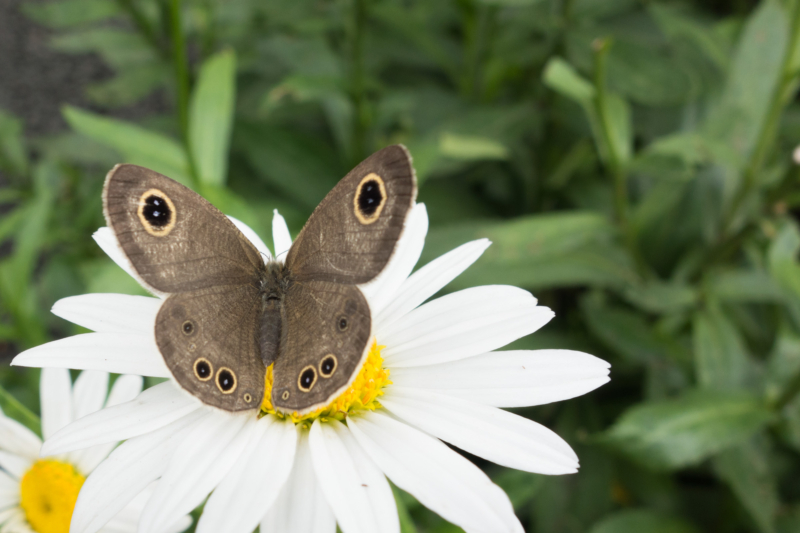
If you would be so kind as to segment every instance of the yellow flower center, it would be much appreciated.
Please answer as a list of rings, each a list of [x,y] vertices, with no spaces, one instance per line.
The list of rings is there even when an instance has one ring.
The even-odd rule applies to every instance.
[[[53,460],[39,460],[23,475],[20,485],[20,505],[30,526],[38,533],[69,533],[71,519],[78,495],[85,479],[71,464]]]
[[[383,360],[381,356],[381,350],[386,346],[379,346],[375,340],[372,345],[365,361],[356,378],[348,389],[327,405],[304,415],[300,415],[296,412],[290,413],[284,413],[275,409],[271,401],[271,394],[273,382],[273,368],[271,364],[267,370],[265,391],[261,409],[261,415],[272,414],[282,418],[289,418],[296,424],[307,421],[312,421],[318,418],[335,418],[342,421],[351,413],[362,410],[374,410],[381,406],[377,399],[383,395],[383,387],[392,383],[389,379],[389,370],[383,368]]]

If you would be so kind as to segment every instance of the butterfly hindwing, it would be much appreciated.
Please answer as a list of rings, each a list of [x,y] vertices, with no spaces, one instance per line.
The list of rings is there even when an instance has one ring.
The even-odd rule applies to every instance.
[[[248,285],[213,287],[169,296],[159,310],[155,327],[157,345],[171,373],[183,388],[211,406],[230,411],[256,409],[262,404],[265,385],[266,369],[259,355],[258,332],[262,301],[256,288]]]
[[[285,297],[280,354],[274,364],[272,398],[273,405],[284,411],[307,412],[330,402],[347,387],[360,367],[367,352],[371,334],[371,318],[368,304],[358,287],[321,281],[297,282],[288,289]]]

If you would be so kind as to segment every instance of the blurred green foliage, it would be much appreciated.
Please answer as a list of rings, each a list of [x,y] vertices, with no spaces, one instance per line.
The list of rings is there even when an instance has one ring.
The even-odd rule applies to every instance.
[[[140,163],[181,181],[268,237],[273,208],[279,208],[294,233],[337,180],[370,152],[399,141],[410,148],[432,224],[422,262],[476,237],[489,237],[495,244],[449,290],[478,284],[511,283],[530,289],[558,315],[544,330],[513,345],[520,348],[569,347],[595,354],[612,362],[612,383],[582,399],[518,412],[553,427],[575,447],[583,465],[578,475],[548,478],[481,464],[509,494],[528,531],[541,533],[714,532],[790,533],[800,531],[800,182],[792,151],[800,142],[800,105],[795,97],[800,73],[800,0],[723,1],[563,0],[344,0],[289,2],[254,0],[54,0],[23,5],[26,15],[53,29],[52,47],[66,53],[97,53],[116,74],[85,89],[96,111],[64,107],[69,132],[45,138],[25,138],[20,120],[0,112],[0,169],[6,181],[0,193],[0,339],[15,351],[79,331],[47,312],[57,298],[88,292],[141,290],[102,254],[89,236],[103,223],[99,198],[105,172],[118,162]],[[404,533],[458,531],[398,492]],[[31,410],[37,410],[36,372],[0,369],[0,383]],[[108,115],[157,92],[171,102],[171,113],[125,123]],[[0,394],[0,406],[24,420],[24,408]]]

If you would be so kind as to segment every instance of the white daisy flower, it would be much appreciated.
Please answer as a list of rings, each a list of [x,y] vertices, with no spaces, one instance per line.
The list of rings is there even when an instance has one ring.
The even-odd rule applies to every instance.
[[[270,403],[271,367],[260,415],[222,412],[203,405],[170,380],[144,391],[134,400],[84,417],[47,440],[43,454],[61,454],[126,439],[86,480],[76,505],[71,533],[96,533],[144,487],[157,482],[140,520],[139,532],[159,533],[208,498],[196,532],[248,533],[260,524],[262,533],[335,533],[337,523],[344,533],[398,533],[400,528],[395,501],[387,478],[439,515],[469,532],[522,532],[508,496],[472,463],[443,442],[503,466],[545,474],[576,473],[579,461],[569,445],[550,429],[501,408],[540,405],[581,395],[607,382],[609,364],[590,355],[568,350],[494,351],[544,326],[554,315],[528,292],[511,286],[478,286],[425,302],[473,263],[491,243],[484,239],[466,243],[410,274],[420,256],[429,224],[425,206],[414,206],[393,258],[379,277],[361,288],[371,307],[375,337],[368,358],[351,387],[327,407],[302,416],[277,412]],[[15,365],[101,370],[165,378],[170,376],[154,340],[154,323],[160,299],[103,293],[61,299],[52,312],[96,332],[55,341],[22,353],[14,361]],[[94,235],[99,245],[123,268],[130,269],[110,230],[103,228]],[[285,221],[275,212],[273,235],[279,260],[292,243]],[[267,247],[249,227],[236,224],[262,253],[269,254]]]
[[[67,533],[78,494],[87,477],[117,444],[112,441],[88,448],[40,459],[41,441],[37,435],[23,425],[8,417],[0,409],[0,533]],[[142,390],[141,376],[124,375],[117,378],[108,395],[109,373],[102,371],[88,371],[81,373],[73,385],[68,370],[61,368],[46,368],[42,371],[40,384],[42,433],[46,439],[74,421],[95,412],[133,400]],[[140,515],[151,493],[146,490],[123,505],[99,531],[110,533],[136,532]],[[191,522],[187,516],[176,520],[166,531],[183,531]]]

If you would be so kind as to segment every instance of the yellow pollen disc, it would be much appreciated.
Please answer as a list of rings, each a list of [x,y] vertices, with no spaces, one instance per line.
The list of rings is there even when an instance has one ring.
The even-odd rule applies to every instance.
[[[361,410],[374,410],[381,407],[377,399],[383,395],[383,387],[392,383],[389,379],[389,370],[383,368],[383,360],[381,356],[381,350],[386,347],[373,342],[366,359],[356,378],[348,389],[326,406],[301,416],[297,412],[289,413],[280,412],[273,407],[271,400],[271,394],[273,382],[273,365],[269,366],[267,370],[264,397],[261,408],[261,415],[272,414],[282,418],[289,418],[296,424],[308,421],[310,422],[318,418],[335,418],[343,421],[348,415]]]
[[[84,476],[78,473],[71,464],[53,460],[39,460],[23,475],[20,485],[20,505],[32,529],[38,533],[68,533],[73,512],[79,492],[85,480]]]

